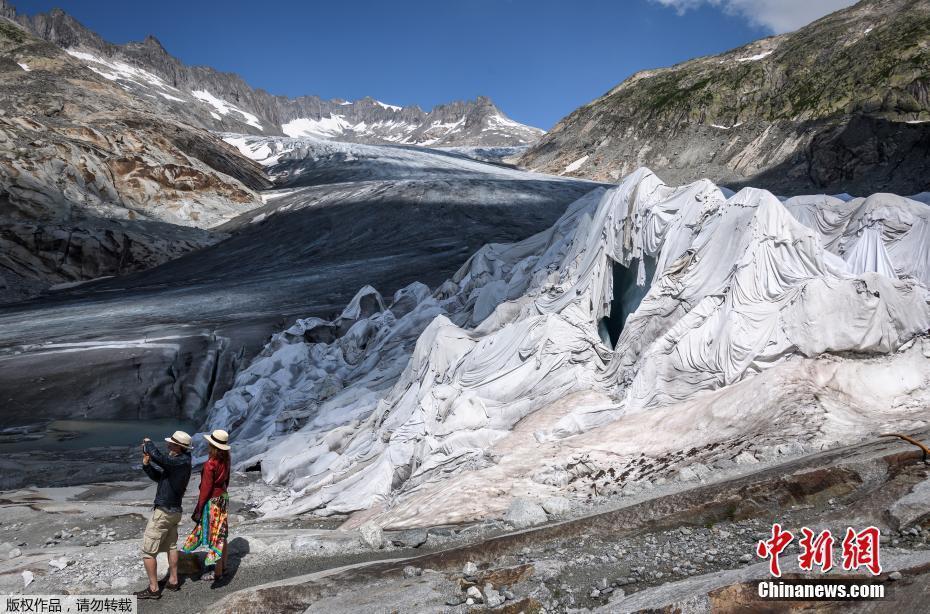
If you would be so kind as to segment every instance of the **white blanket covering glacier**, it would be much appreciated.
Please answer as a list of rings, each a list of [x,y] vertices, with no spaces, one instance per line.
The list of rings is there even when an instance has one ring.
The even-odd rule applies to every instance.
[[[242,465],[260,460],[264,479],[284,488],[262,508],[270,516],[312,511],[323,515],[373,509],[402,523],[412,519],[396,511],[415,498],[422,515],[456,498],[424,497],[423,492],[440,493],[452,478],[480,474],[501,463],[499,451],[521,422],[536,424],[532,439],[521,444],[521,465],[537,446],[540,461],[558,441],[609,432],[624,433],[616,452],[637,449],[637,432],[626,427],[641,413],[695,411],[694,420],[717,419],[721,437],[754,428],[768,415],[769,425],[783,424],[776,399],[728,416],[701,405],[784,364],[771,380],[799,381],[824,361],[865,361],[905,355],[903,345],[930,329],[930,207],[886,193],[845,201],[827,196],[792,197],[783,203],[766,191],[747,188],[729,197],[707,180],[673,189],[647,169],[639,169],[610,190],[599,188],[572,204],[552,228],[518,243],[485,245],[436,291],[415,283],[386,300],[366,286],[335,321],[306,318],[274,337],[209,414],[206,427],[230,429]],[[817,430],[822,417],[802,423],[816,430],[803,446],[831,445],[875,430],[876,409],[860,410],[850,425],[831,434]],[[614,348],[604,336],[602,323],[618,295],[643,299],[626,307],[627,316]],[[914,386],[868,403],[891,403],[879,424],[912,417]],[[907,353],[908,378],[930,375],[930,363],[919,350]],[[613,287],[617,266],[628,267],[643,293]],[[497,506],[491,503],[469,515],[450,511],[445,518],[457,521],[478,517]],[[533,481],[515,468],[510,481]],[[867,396],[861,384],[847,388]],[[799,360],[815,366],[798,371]],[[676,415],[677,429],[689,419]],[[656,265],[650,281],[647,261]],[[655,434],[642,433],[644,446]]]

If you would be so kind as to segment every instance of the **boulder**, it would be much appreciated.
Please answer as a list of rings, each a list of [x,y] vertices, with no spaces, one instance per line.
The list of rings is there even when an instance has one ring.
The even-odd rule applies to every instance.
[[[571,512],[571,502],[566,497],[551,497],[541,501],[541,506],[548,515],[560,517],[565,516]]]
[[[422,569],[418,567],[408,565],[403,568],[403,576],[406,578],[411,578],[423,575],[422,574]]]
[[[494,589],[491,584],[485,584],[484,589],[484,599],[487,605],[492,608],[496,607],[504,603],[505,600],[501,593]]]
[[[359,529],[361,542],[365,545],[372,549],[379,549],[383,547],[384,543],[384,538],[382,529],[372,521],[370,521],[363,524]]]
[[[899,530],[919,522],[930,516],[930,478],[915,485],[909,493],[896,501],[889,509],[890,523],[894,529]]]
[[[526,499],[518,498],[513,501],[503,519],[515,528],[520,529],[544,523],[548,520],[546,513],[542,507],[537,503]]]
[[[391,535],[392,544],[399,547],[416,548],[427,542],[429,532],[425,529],[410,529]]]

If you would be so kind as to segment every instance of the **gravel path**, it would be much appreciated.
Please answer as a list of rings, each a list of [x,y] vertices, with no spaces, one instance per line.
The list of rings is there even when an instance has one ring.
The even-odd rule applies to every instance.
[[[141,601],[139,610],[141,614],[156,614],[162,612],[170,612],[174,614],[192,614],[210,609],[210,605],[232,592],[253,586],[296,576],[357,563],[415,555],[425,553],[424,549],[402,551],[397,550],[325,557],[310,557],[278,560],[272,563],[252,566],[247,563],[248,554],[241,560],[230,560],[231,575],[228,581],[216,586],[209,582],[187,578],[182,581],[181,590],[176,593],[164,591],[161,600]]]

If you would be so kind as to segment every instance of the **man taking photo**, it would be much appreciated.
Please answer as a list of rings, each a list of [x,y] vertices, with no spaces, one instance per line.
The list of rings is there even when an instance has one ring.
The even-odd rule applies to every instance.
[[[160,451],[150,439],[143,439],[143,471],[158,484],[153,505],[153,511],[145,530],[142,543],[143,560],[149,584],[146,589],[134,593],[138,599],[160,599],[161,590],[158,584],[156,556],[160,552],[168,552],[169,577],[165,589],[179,591],[177,542],[178,536],[177,528],[182,516],[182,500],[190,479],[192,461],[190,453],[191,436],[182,431],[175,431],[171,437],[164,439],[167,443],[167,454]]]

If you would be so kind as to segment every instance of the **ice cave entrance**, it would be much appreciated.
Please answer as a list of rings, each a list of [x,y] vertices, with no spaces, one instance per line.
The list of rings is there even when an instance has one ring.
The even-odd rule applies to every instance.
[[[608,317],[602,318],[598,324],[598,332],[603,342],[611,348],[615,347],[629,315],[636,311],[649,289],[655,272],[656,264],[655,259],[649,256],[644,256],[645,282],[641,287],[636,284],[639,262],[634,260],[629,267],[612,260],[613,294],[610,305],[610,312]]]

